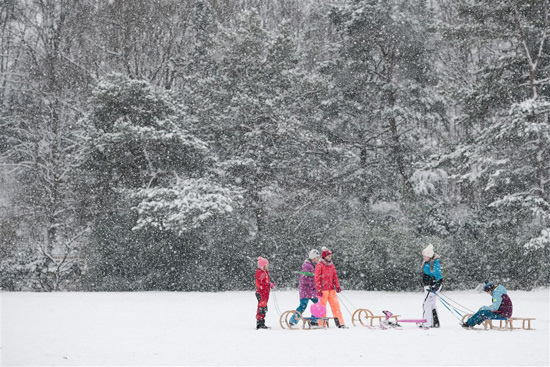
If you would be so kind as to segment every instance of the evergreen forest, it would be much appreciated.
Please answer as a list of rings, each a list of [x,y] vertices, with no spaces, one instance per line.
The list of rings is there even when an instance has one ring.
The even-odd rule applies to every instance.
[[[311,249],[331,248],[343,289],[407,291],[421,289],[421,250],[431,243],[441,258],[445,289],[472,289],[488,279],[516,290],[550,286],[550,0],[1,0],[0,11],[0,289],[7,291],[200,291],[252,290],[258,255],[269,259],[271,276],[280,288],[296,288],[301,265]]]

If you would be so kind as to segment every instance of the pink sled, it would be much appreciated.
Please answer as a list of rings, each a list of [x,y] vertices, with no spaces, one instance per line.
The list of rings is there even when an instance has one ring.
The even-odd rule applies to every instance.
[[[396,322],[401,323],[401,322],[405,323],[425,323],[428,321],[425,319],[400,319]],[[394,314],[389,311],[385,310],[382,312],[385,314],[386,318],[386,320],[390,320],[388,319]]]
[[[398,323],[425,323],[428,321],[425,319],[398,319]]]

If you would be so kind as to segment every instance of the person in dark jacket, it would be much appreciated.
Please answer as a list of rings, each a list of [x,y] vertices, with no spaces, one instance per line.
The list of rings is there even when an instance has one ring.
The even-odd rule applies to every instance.
[[[501,285],[495,286],[492,282],[486,281],[484,287],[484,291],[488,293],[492,296],[492,304],[488,306],[483,306],[472,316],[466,322],[462,324],[463,327],[470,328],[480,324],[487,319],[508,318],[512,316],[513,310],[513,305],[511,300],[507,293],[507,289]]]
[[[305,310],[309,302],[317,303],[318,301],[315,283],[315,265],[319,262],[320,256],[319,252],[315,249],[313,249],[309,252],[309,256],[303,263],[301,269],[299,281],[299,292],[300,304],[296,310],[302,314]],[[290,320],[290,324],[294,326],[298,322],[294,316]],[[314,326],[317,325],[316,317],[312,317],[312,322],[310,323]]]
[[[443,279],[441,268],[440,258],[439,255],[435,254],[433,245],[429,244],[422,252],[423,258],[422,270],[423,274],[422,282],[425,292],[423,307],[423,319],[426,319],[426,326],[438,328],[440,324],[437,311],[436,302],[437,293],[441,290]]]
[[[268,309],[267,305],[269,298],[270,291],[275,285],[270,279],[268,268],[268,260],[262,257],[258,257],[258,265],[256,271],[255,278],[256,282],[256,297],[258,301],[257,311],[256,318],[257,322],[256,329],[269,329],[265,324],[265,319]]]

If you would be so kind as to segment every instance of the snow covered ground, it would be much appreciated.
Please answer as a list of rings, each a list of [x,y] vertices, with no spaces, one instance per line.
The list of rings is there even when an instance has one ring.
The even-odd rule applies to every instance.
[[[510,291],[515,315],[536,317],[531,331],[521,330],[507,331],[463,330],[450,312],[438,303],[442,325],[440,329],[420,330],[412,325],[404,325],[404,330],[374,330],[351,326],[351,316],[342,304],[342,310],[350,329],[306,330],[282,330],[279,325],[275,300],[282,311],[298,306],[298,291],[276,291],[270,299],[267,323],[272,329],[255,331],[255,313],[256,303],[254,292],[194,293],[0,293],[1,317],[1,366],[59,365],[63,366],[94,365],[145,365],[149,366],[172,365],[308,365],[312,366],[341,365],[549,365],[549,290],[539,290],[534,292]],[[422,293],[344,291],[342,300],[353,313],[353,306],[368,308],[379,314],[384,308],[408,318],[418,318],[421,314]],[[473,310],[491,301],[486,294],[473,291],[443,293]]]

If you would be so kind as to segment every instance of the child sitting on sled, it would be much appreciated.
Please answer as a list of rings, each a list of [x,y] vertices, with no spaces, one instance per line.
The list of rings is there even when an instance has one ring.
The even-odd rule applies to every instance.
[[[508,318],[512,316],[513,310],[513,305],[511,300],[507,293],[507,289],[501,285],[496,286],[491,282],[485,280],[484,291],[492,295],[492,304],[488,306],[483,306],[472,316],[466,322],[462,324],[462,327],[467,328],[471,328],[482,323],[484,320],[489,319]]]
[[[256,282],[256,297],[258,301],[257,311],[256,318],[257,322],[256,329],[269,329],[265,324],[265,317],[268,310],[267,304],[269,299],[270,290],[276,285],[272,281],[271,283],[268,268],[268,260],[262,257],[258,257],[258,263],[255,276]]]
[[[316,249],[312,249],[309,253],[309,257],[303,262],[299,279],[299,292],[300,304],[296,310],[302,314],[305,310],[310,300],[314,303],[318,302],[317,294],[315,284],[315,264],[319,263],[320,255]],[[298,321],[293,314],[290,320],[290,325],[296,325]],[[317,319],[312,316],[311,325],[313,326],[317,326]]]

